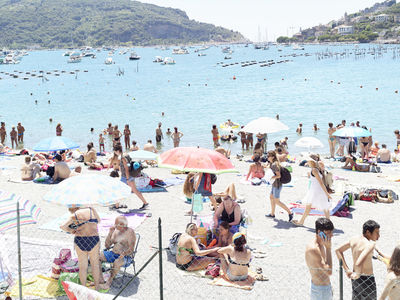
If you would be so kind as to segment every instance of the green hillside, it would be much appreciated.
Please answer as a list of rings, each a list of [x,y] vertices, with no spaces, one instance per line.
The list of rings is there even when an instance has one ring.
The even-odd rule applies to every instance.
[[[7,47],[20,48],[34,45],[49,48],[76,47],[86,45],[94,46],[111,45],[143,45],[212,42],[228,42],[244,40],[241,34],[224,28],[191,20],[187,16],[185,12],[177,9],[159,7],[159,6],[126,0],[0,0],[0,47]]]

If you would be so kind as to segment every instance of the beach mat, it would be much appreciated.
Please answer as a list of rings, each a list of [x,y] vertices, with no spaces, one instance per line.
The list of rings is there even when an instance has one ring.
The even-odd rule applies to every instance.
[[[155,186],[153,187],[149,185],[147,187],[138,189],[141,193],[145,193],[160,192],[167,192],[166,188],[164,187],[157,187]]]
[[[103,236],[107,235],[110,227],[114,225],[115,218],[121,215],[126,217],[128,220],[128,226],[133,229],[135,229],[144,222],[147,217],[144,213],[134,213],[120,214],[114,213],[110,214],[100,213],[99,214],[101,221],[98,225],[99,234]],[[55,231],[59,232],[63,232],[59,227],[66,222],[71,214],[67,213],[46,223],[38,227],[40,228],[38,229]]]
[[[38,275],[28,279],[22,279],[22,293],[25,299],[26,296],[33,296],[40,297],[40,299],[45,298],[55,298],[64,294],[63,291],[59,291],[58,280],[41,275]],[[11,291],[11,296],[15,297],[19,297],[19,286],[17,281]]]
[[[185,181],[185,179],[184,178],[176,177],[170,177],[172,178],[168,178],[164,180],[165,185],[166,183],[165,187],[173,186],[176,185],[180,185],[184,183]]]

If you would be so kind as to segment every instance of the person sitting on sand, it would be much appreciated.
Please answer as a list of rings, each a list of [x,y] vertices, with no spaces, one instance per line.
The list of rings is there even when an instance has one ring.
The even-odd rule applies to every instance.
[[[233,244],[218,250],[218,253],[224,255],[225,259],[221,260],[222,269],[227,278],[231,281],[244,281],[248,278],[248,274],[249,266],[251,259],[251,251],[245,247],[246,243],[246,236],[242,233],[238,232],[233,235]]]
[[[388,269],[388,273],[385,282],[385,286],[379,299],[382,300],[389,298],[389,300],[396,300],[400,299],[400,246],[397,246],[394,250],[389,262]]]
[[[210,263],[215,263],[215,258],[207,257],[203,257],[217,251],[221,248],[218,247],[206,250],[200,250],[198,245],[194,237],[197,235],[198,229],[195,223],[189,223],[186,227],[186,231],[180,236],[177,244],[176,267],[181,270],[188,271],[204,270]]]
[[[377,141],[375,141],[373,146],[371,147],[370,148],[370,156],[375,157],[376,157],[377,154],[380,149],[379,144],[379,142]]]
[[[370,164],[357,164],[356,161],[358,159],[351,154],[349,155],[351,156],[347,156],[346,159],[344,166],[341,168],[351,170],[354,168],[354,170],[361,172],[369,172],[370,170]]]
[[[101,284],[101,289],[109,289],[115,276],[118,274],[121,267],[132,262],[131,256],[134,250],[136,243],[136,236],[135,232],[132,228],[128,227],[128,219],[124,216],[117,216],[115,220],[114,226],[110,227],[109,232],[106,238],[105,243],[105,249],[100,255],[100,262],[106,262],[113,263],[111,275],[105,284]],[[100,282],[104,282],[104,278],[100,270]]]
[[[392,161],[395,162],[400,162],[400,152],[398,148],[396,148],[395,147],[394,152],[392,156]]]
[[[92,163],[96,162],[97,158],[97,156],[96,151],[92,142],[89,142],[87,146],[87,151],[84,155],[84,162],[85,164]]]
[[[132,142],[132,146],[130,147],[130,151],[135,151],[139,150],[139,146],[138,146],[136,141],[134,139]]]
[[[25,181],[29,181],[35,179],[37,175],[40,175],[41,168],[39,164],[37,164],[35,158],[31,163],[31,158],[30,156],[26,156],[25,159],[25,164],[22,166],[21,171],[21,180]]]
[[[67,164],[67,163],[64,162],[59,154],[57,154],[54,158],[55,163],[54,168],[54,174],[52,178],[55,183],[60,182],[65,179],[70,177],[70,173],[71,173],[70,169]]]
[[[114,152],[112,157],[111,157],[109,161],[108,167],[107,171],[108,170],[111,168],[113,168],[113,170],[118,171],[120,170],[120,160],[119,155],[118,155]]]
[[[260,161],[260,157],[259,155],[255,155],[253,159],[254,163],[250,165],[248,173],[246,177],[246,180],[250,179],[257,178],[261,179],[262,178],[265,176],[265,171]]]
[[[230,229],[231,227],[227,221],[222,221],[219,226],[218,229],[218,241],[216,246],[219,247],[224,247],[228,246],[232,244],[232,239],[233,235],[230,231]]]
[[[231,227],[231,232],[235,232],[239,231],[239,229],[241,218],[241,212],[240,205],[235,202],[229,195],[225,195],[227,196],[222,197],[222,201],[219,205],[214,214],[213,221],[214,219],[214,228],[217,228],[220,223],[224,221],[228,223]]]
[[[229,159],[230,157],[231,151],[229,150],[225,150],[223,147],[219,146],[214,150],[220,153]]]
[[[376,157],[376,161],[379,163],[390,163],[391,161],[391,154],[389,149],[388,151],[386,144],[382,144],[382,148],[379,150],[378,151]]]
[[[280,162],[284,162],[288,161],[287,156],[288,156],[288,152],[284,152],[286,151],[281,147],[279,147],[274,151],[276,151],[277,157],[279,161]]]

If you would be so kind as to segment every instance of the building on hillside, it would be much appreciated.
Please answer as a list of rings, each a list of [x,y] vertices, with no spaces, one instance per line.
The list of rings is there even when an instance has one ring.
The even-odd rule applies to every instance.
[[[400,23],[400,15],[395,15],[394,18],[394,22],[399,23]]]
[[[392,16],[390,16],[386,14],[382,14],[375,16],[375,18],[374,18],[376,22],[386,22],[392,20]]]
[[[317,37],[327,34],[327,32],[325,31],[316,31],[315,33],[315,37]]]
[[[337,27],[338,33],[338,34],[343,35],[352,34],[354,33],[354,29],[353,26],[343,25],[341,25]]]
[[[370,19],[366,16],[358,16],[356,17],[355,17],[351,19],[351,23],[356,23],[365,22],[369,20]]]

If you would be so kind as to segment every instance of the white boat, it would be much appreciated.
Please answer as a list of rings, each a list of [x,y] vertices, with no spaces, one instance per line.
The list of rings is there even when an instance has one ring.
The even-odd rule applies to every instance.
[[[83,57],[87,57],[96,58],[96,57],[95,53],[91,52],[83,52],[82,55]]]
[[[105,62],[103,62],[107,65],[109,65],[113,64],[113,59],[111,57],[107,57],[109,58],[106,58]]]
[[[225,47],[222,49],[222,53],[230,53],[230,55],[233,51],[229,48],[231,47]]]
[[[71,63],[80,63],[82,59],[81,60],[81,56],[70,56],[69,60],[66,62]]]
[[[158,63],[160,63],[164,61],[163,57],[159,56],[156,56],[154,60],[153,61],[153,62]]]
[[[187,49],[183,48],[177,48],[173,49],[173,50],[172,54],[179,55],[185,54],[189,54],[189,51]]]
[[[206,54],[204,53],[198,53],[198,55],[199,57],[204,56],[206,56]]]
[[[164,61],[160,64],[165,65],[174,65],[176,63],[174,59],[170,57],[165,57]]]
[[[141,57],[136,54],[136,52],[132,52],[130,55],[129,60],[139,60]]]
[[[16,64],[20,63],[20,59],[17,58],[14,54],[15,53],[10,53],[8,54],[4,57],[4,58],[2,63],[5,64]]]
[[[304,47],[297,44],[294,44],[292,47],[293,50],[304,50]]]

